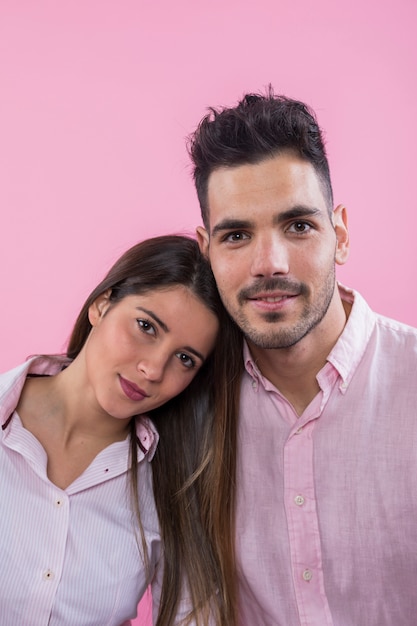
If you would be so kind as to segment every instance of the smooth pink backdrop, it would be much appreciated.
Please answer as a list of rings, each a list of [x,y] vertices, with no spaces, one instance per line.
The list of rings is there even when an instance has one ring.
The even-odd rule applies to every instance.
[[[210,105],[234,104],[244,92],[262,90],[270,81],[276,90],[312,104],[326,133],[336,203],[345,202],[350,213],[351,259],[339,272],[339,280],[360,290],[376,310],[417,327],[415,215],[415,148],[417,141],[417,63],[417,4],[412,0],[334,1],[328,0],[212,0],[208,3],[195,1],[95,0],[64,2],[41,0],[0,0],[0,256],[1,278],[0,371],[10,368],[32,353],[61,351],[82,301],[115,259],[129,246],[148,236],[170,232],[193,232],[200,219],[184,140]],[[148,600],[143,601],[136,624],[150,625]]]

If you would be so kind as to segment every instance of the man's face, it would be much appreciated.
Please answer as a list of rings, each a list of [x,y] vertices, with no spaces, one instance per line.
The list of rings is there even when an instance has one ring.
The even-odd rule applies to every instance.
[[[344,264],[348,253],[348,239],[344,206],[338,206],[330,217],[319,178],[311,164],[289,152],[258,163],[214,170],[208,184],[208,204],[210,216],[209,232],[202,228],[197,229],[200,247],[209,258],[222,299],[229,312],[251,343],[262,348],[287,348],[297,343],[317,327],[325,331],[325,322],[335,297],[335,262]]]

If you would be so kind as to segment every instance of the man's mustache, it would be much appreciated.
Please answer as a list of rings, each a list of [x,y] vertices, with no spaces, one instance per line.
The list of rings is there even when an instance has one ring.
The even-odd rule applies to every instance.
[[[278,277],[274,278],[264,278],[255,280],[251,285],[241,290],[238,295],[238,300],[240,304],[243,304],[245,300],[256,298],[261,292],[264,296],[267,292],[272,294],[278,291],[284,295],[287,294],[292,296],[295,295],[306,295],[309,291],[308,287],[303,283],[297,282],[284,277]]]

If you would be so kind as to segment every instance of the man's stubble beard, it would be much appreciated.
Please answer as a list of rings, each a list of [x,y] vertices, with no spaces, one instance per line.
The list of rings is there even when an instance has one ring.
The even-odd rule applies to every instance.
[[[297,284],[299,296],[307,300],[305,305],[297,321],[289,328],[280,328],[279,325],[282,319],[285,319],[285,313],[273,312],[262,314],[262,320],[274,326],[269,330],[261,331],[249,322],[243,311],[247,298],[248,292],[257,290],[258,292],[277,289],[285,289],[284,284],[290,285],[285,279],[270,279],[261,281],[249,290],[242,290],[238,295],[237,301],[239,305],[233,312],[221,292],[222,299],[231,316],[246,338],[256,346],[262,349],[283,349],[292,347],[300,341],[321,323],[329,308],[334,294],[336,280],[334,263],[324,284],[316,299],[316,303],[312,304],[308,302],[311,292],[310,288],[303,283]],[[294,282],[289,286],[294,289]],[[262,283],[266,286],[262,290]]]

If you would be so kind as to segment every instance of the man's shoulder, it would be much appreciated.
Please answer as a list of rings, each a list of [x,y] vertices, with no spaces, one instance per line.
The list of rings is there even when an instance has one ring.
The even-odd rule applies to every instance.
[[[359,292],[339,284],[339,288],[342,299],[353,305],[351,319],[351,327],[357,331],[359,326],[362,330],[366,327],[368,329],[367,338],[369,339],[374,330],[381,338],[385,337],[392,340],[393,345],[406,343],[413,344],[417,343],[417,328],[380,313],[374,311]]]
[[[410,341],[417,340],[417,328],[407,324],[395,319],[376,313],[375,315],[376,323],[377,327],[381,329],[381,332],[385,332],[394,335],[403,336],[410,339]]]
[[[410,367],[417,362],[417,328],[380,314],[375,314],[375,328],[374,335],[376,342],[376,349],[381,357],[389,358],[395,368]]]

